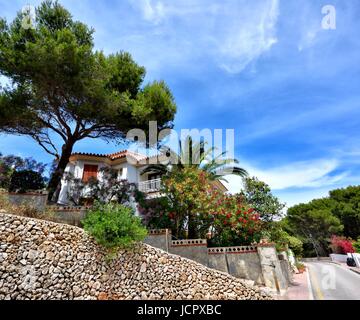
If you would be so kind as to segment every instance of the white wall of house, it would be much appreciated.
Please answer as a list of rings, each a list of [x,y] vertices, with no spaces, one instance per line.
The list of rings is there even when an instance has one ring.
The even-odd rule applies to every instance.
[[[62,185],[58,200],[58,204],[61,205],[69,205],[68,192],[69,194],[69,183],[65,178],[68,173],[72,175],[74,179],[83,179],[84,167],[86,164],[91,165],[98,165],[100,169],[108,166],[104,163],[92,161],[77,161],[74,163],[69,163],[66,168],[64,177],[62,180]],[[98,174],[98,179],[102,179],[101,174]]]
[[[127,180],[131,183],[139,183],[140,179],[140,170],[136,167],[128,163],[126,163],[125,166],[127,172],[126,179]]]
[[[65,170],[65,174],[62,180],[61,181],[61,189],[59,194],[58,203],[58,204],[63,205],[68,205],[68,195],[69,183],[65,178],[66,175],[70,173],[71,174],[75,176],[77,173],[77,167],[73,164],[69,163],[66,168]]]
[[[122,175],[118,178],[121,180],[127,180],[131,183],[135,183],[137,184],[142,181],[146,181],[148,179],[148,175],[140,175],[144,167],[140,168],[132,165],[128,163],[124,163],[112,167],[113,169],[118,170],[122,170]],[[69,163],[65,171],[67,173],[72,174],[75,179],[83,179],[84,165],[98,165],[100,170],[101,168],[110,167],[104,163],[92,161],[83,161],[79,160],[74,163]],[[66,179],[62,179],[62,186],[59,197],[58,204],[63,205],[69,205],[68,195],[69,189],[69,183]],[[98,174],[98,179],[101,180],[102,178],[101,174]]]

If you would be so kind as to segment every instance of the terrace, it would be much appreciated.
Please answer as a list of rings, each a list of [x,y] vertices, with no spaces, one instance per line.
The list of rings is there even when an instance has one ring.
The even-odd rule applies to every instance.
[[[138,188],[141,192],[149,194],[150,193],[156,193],[160,191],[161,187],[161,179],[152,179],[154,180],[149,180],[141,182],[138,184]]]

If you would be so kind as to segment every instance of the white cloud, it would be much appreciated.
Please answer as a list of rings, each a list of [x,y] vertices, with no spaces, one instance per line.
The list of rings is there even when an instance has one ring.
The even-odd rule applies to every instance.
[[[302,7],[297,17],[295,17],[299,34],[297,35],[298,47],[299,52],[304,51],[314,48],[313,47],[334,41],[338,37],[345,37],[349,35],[347,28],[351,14],[350,11],[355,11],[352,7],[351,1],[349,2],[340,9],[338,5],[336,9],[339,10],[342,22],[342,26],[341,30],[325,30],[322,26],[322,21],[325,15],[322,11],[322,6],[319,6],[315,1],[307,1],[301,5]],[[345,34],[341,35],[342,31]]]
[[[184,1],[174,0],[170,1],[158,0],[129,0],[131,5],[142,13],[143,19],[144,19],[155,24],[163,23],[166,18],[175,17],[180,18],[183,20],[187,20],[191,16],[197,15],[205,17],[209,14],[214,15],[218,13],[222,5],[215,4],[211,4],[208,0],[192,0]]]
[[[131,0],[132,5],[141,11],[144,19],[155,24],[159,24],[165,16],[165,10],[164,5],[161,1],[143,0]]]
[[[221,67],[230,73],[239,73],[252,62],[259,58],[262,54],[271,49],[272,46],[278,42],[276,35],[276,26],[279,14],[279,4],[278,0],[271,0],[273,1],[262,2],[261,5],[248,7],[244,14],[232,20],[230,27],[225,34],[225,37],[218,42],[219,47],[219,51],[223,60]]]
[[[273,190],[283,190],[291,188],[318,188],[333,185],[345,178],[348,173],[343,173],[336,175],[331,175],[339,166],[339,161],[334,159],[319,159],[321,160],[308,161],[291,163],[286,165],[267,169],[259,169],[243,162],[241,163],[244,168],[248,170],[250,176],[255,176],[270,185]],[[231,192],[238,192],[242,187],[242,179],[232,175],[227,177],[228,182],[227,186]]]
[[[299,51],[303,51],[305,49],[310,47],[315,43],[317,35],[320,30],[320,28],[319,27],[316,31],[315,29],[306,31],[302,36],[298,45],[298,49]]]
[[[315,5],[315,7],[312,3],[308,3],[302,7],[301,14],[297,18],[296,22],[298,27],[299,36],[298,45],[298,50],[301,51],[308,49],[315,45],[318,40],[321,29],[321,21],[322,17],[321,12],[319,7]]]
[[[199,59],[198,54],[202,55],[201,59],[210,57],[217,66],[230,73],[239,73],[256,60],[263,54],[271,49],[278,41],[276,34],[276,26],[279,14],[279,0],[267,0],[260,2],[255,2],[227,0],[220,4],[212,4],[204,0],[173,1],[169,2],[158,0],[129,0],[132,6],[141,13],[142,19],[150,24],[148,29],[143,36],[145,43],[151,43],[151,47],[158,47],[157,53],[150,57],[157,56],[160,61],[171,60],[171,65],[177,65],[178,61],[174,60],[173,50],[179,53],[176,58],[181,60],[181,64]],[[167,40],[164,48],[164,41]]]

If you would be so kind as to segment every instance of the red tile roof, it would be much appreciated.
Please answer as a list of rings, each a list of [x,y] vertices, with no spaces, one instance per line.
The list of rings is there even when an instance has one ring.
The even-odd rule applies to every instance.
[[[119,159],[124,158],[128,156],[132,156],[134,158],[139,161],[147,158],[145,155],[139,154],[131,151],[125,150],[111,154],[106,154],[86,153],[80,153],[82,152],[73,153],[72,156],[80,155],[81,156],[85,156],[96,157],[107,158],[113,161]]]

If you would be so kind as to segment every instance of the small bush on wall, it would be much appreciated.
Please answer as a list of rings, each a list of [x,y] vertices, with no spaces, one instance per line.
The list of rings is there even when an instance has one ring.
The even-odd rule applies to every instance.
[[[98,243],[108,249],[114,250],[124,248],[128,248],[132,246],[137,242],[143,241],[147,235],[147,229],[141,224],[141,220],[137,217],[134,216],[132,209],[122,205],[112,203],[110,204],[102,204],[96,203],[93,209],[89,211],[86,217],[83,221],[84,229],[92,236],[93,236]]]

